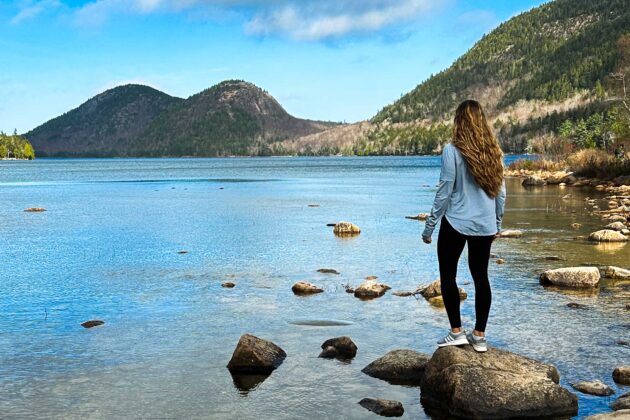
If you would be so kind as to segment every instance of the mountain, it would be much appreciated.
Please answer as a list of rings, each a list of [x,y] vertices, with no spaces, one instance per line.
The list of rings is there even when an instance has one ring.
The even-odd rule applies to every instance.
[[[622,54],[630,55],[630,51],[624,51],[630,43],[619,40],[630,33],[630,3],[626,0],[555,0],[514,17],[487,34],[447,69],[431,77],[390,105],[386,106],[370,120],[373,125],[351,148],[345,147],[342,129],[336,137],[333,132],[327,134],[328,142],[322,145],[323,150],[339,150],[345,153],[364,154],[409,154],[431,152],[435,136],[430,132],[438,130],[439,144],[449,140],[450,135],[439,127],[450,126],[456,106],[465,99],[474,98],[482,103],[506,151],[520,151],[531,148],[538,141],[543,143],[545,136],[557,136],[560,125],[567,119],[577,124],[597,113],[606,119],[615,99],[615,84],[609,76],[618,69]],[[299,139],[291,143],[304,145]]]
[[[39,156],[116,156],[127,155],[128,145],[147,129],[152,122],[161,114],[174,105],[183,101],[147,86],[129,84],[110,89],[90,99],[78,107],[37,127],[24,135],[32,144]]]
[[[102,157],[125,156],[213,156],[269,154],[277,152],[274,143],[291,138],[316,133],[337,125],[333,123],[306,120],[293,117],[267,92],[250,83],[237,80],[230,80],[218,84],[186,99],[176,98],[147,86],[135,85],[120,86],[106,91],[92,98],[77,108],[47,122],[25,134],[40,156],[93,156]]]
[[[274,144],[279,141],[320,132],[336,125],[332,123],[299,119],[288,114],[280,104],[269,93],[250,83],[238,80],[230,80],[218,84],[179,103],[161,115],[139,137],[131,148],[144,156],[189,156],[263,155],[275,153]]]

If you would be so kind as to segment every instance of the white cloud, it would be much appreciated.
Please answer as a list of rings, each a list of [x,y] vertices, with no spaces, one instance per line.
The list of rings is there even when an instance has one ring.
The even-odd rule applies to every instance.
[[[246,33],[258,36],[278,35],[300,40],[316,40],[337,38],[350,34],[369,34],[397,24],[411,22],[426,14],[437,7],[442,7],[453,0],[92,0],[80,7],[72,9],[74,21],[79,25],[89,27],[101,25],[109,18],[117,14],[147,14],[159,12],[186,13],[191,16],[215,16],[229,12],[238,16],[244,21],[244,29]],[[28,17],[35,16],[53,4],[59,5],[61,0],[41,0],[24,9],[13,19],[18,22]]]
[[[353,33],[365,33],[377,31],[387,26],[402,22],[408,22],[419,17],[433,8],[435,2],[427,0],[393,0],[388,2],[366,1],[361,2],[353,1],[337,1],[334,8],[330,2],[311,3],[310,7],[301,7],[291,3],[282,6],[275,10],[258,12],[246,25],[246,31],[251,34],[264,35],[280,33],[299,40],[317,40],[327,38],[334,38]]]

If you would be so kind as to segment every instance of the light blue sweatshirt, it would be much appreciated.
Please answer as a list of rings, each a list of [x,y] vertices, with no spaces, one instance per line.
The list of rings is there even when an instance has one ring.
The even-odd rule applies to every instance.
[[[422,238],[430,238],[438,222],[445,215],[452,227],[461,234],[469,236],[491,236],[500,231],[504,210],[506,193],[505,182],[503,182],[499,195],[495,198],[491,198],[477,183],[467,167],[465,160],[458,149],[450,143],[444,147],[442,154],[441,174],[435,199],[430,216],[427,219]]]

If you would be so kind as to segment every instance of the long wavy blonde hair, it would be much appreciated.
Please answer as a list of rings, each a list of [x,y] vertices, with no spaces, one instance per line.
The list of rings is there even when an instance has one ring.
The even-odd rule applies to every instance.
[[[462,154],[471,173],[479,186],[491,197],[495,197],[499,194],[503,180],[503,153],[488,123],[482,107],[477,101],[467,100],[460,104],[456,111],[454,122],[453,137],[452,143]]]

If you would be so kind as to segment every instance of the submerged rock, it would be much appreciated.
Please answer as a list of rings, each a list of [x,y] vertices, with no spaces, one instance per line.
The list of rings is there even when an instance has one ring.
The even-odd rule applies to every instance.
[[[614,394],[614,391],[606,384],[599,380],[595,380],[593,381],[582,381],[572,384],[573,388],[583,393],[599,396],[608,396]]]
[[[357,235],[361,233],[361,229],[353,223],[347,222],[339,222],[335,224],[333,232],[339,236],[350,236]]]
[[[595,267],[571,267],[544,271],[540,276],[540,283],[543,285],[551,285],[563,287],[582,288],[590,288],[598,286],[600,279],[600,271]]]
[[[573,229],[578,229],[582,227],[582,224],[578,223],[572,223],[571,226]]]
[[[602,278],[617,279],[630,279],[630,270],[625,269],[613,266],[605,266],[600,268],[600,273]]]
[[[333,274],[338,275],[340,274],[337,270],[333,269],[326,268],[322,268],[317,270],[319,273],[328,274]]]
[[[573,309],[587,309],[587,307],[586,305],[573,302],[571,302],[566,305],[566,306]]]
[[[379,415],[386,417],[401,417],[404,413],[404,409],[402,403],[397,401],[380,399],[364,398],[358,403],[363,407]]]
[[[522,230],[514,229],[508,229],[500,232],[499,235],[500,238],[519,238],[523,236],[523,232]]]
[[[391,294],[398,297],[409,297],[415,295],[415,292],[407,291],[396,291]]]
[[[318,357],[326,358],[351,359],[355,357],[358,349],[355,343],[347,336],[341,336],[343,337],[332,338],[325,341],[321,346],[323,350]]]
[[[28,208],[24,209],[24,212],[43,212],[47,211],[47,209],[39,207],[30,207],[32,208]]]
[[[630,385],[630,365],[628,366],[620,366],[615,368],[612,374],[613,378],[613,380],[617,383],[624,385]]]
[[[613,230],[604,229],[590,234],[588,238],[589,241],[598,242],[625,242],[629,239],[621,233]]]
[[[252,373],[270,373],[278,367],[286,357],[284,350],[270,341],[264,340],[249,334],[245,334],[241,336],[227,367],[231,372]]]
[[[545,257],[545,260],[550,261],[561,261],[562,259],[561,257],[557,256],[549,256]]]
[[[420,385],[424,376],[425,367],[430,358],[428,355],[411,350],[403,349],[390,351],[380,358],[375,360],[362,369],[362,372],[370,376],[396,384],[415,385]]]
[[[222,287],[227,288],[233,288],[237,285],[234,283],[229,281],[221,284]]]
[[[299,295],[309,295],[313,294],[322,293],[324,290],[308,282],[304,281],[299,281],[292,286],[292,290],[294,294]]]
[[[425,379],[421,387],[421,397],[423,406],[440,410],[454,417],[486,419],[529,418],[575,416],[578,412],[578,401],[576,396],[559,385],[559,373],[555,367],[509,352],[491,348],[485,353],[477,353],[469,346],[457,347],[451,346],[438,349],[425,366]]]
[[[87,329],[102,325],[104,325],[105,322],[101,320],[90,320],[82,323],[81,326],[82,326]]]
[[[380,297],[384,295],[386,291],[391,289],[391,287],[384,284],[378,283],[372,280],[367,280],[364,282],[353,291],[355,297],[360,298],[366,299],[370,299]]]
[[[186,250],[179,250],[181,251],[176,252],[181,255],[186,254],[187,254],[190,252]]]
[[[497,259],[496,262],[495,260],[496,264],[502,265],[500,264],[505,264],[505,260],[501,258]]]

